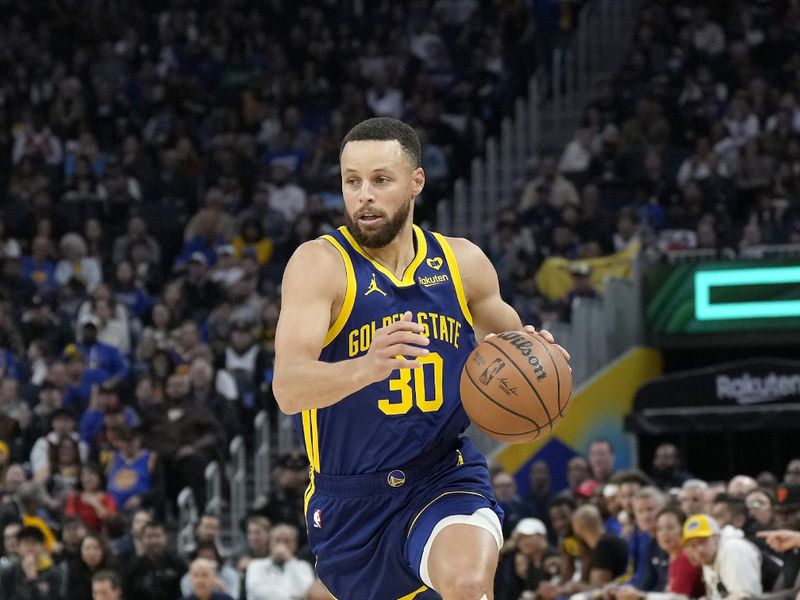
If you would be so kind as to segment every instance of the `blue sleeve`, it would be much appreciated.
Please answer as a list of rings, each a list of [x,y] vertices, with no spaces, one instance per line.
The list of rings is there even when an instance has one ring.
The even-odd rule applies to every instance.
[[[192,253],[196,251],[203,251],[203,245],[201,240],[197,237],[185,241],[180,253],[176,258],[174,262],[176,264],[185,264],[189,259]]]
[[[646,562],[646,558],[642,556],[642,550],[646,545],[642,543],[642,538],[643,534],[636,528],[629,539],[629,558],[633,573],[632,577],[628,584],[642,590],[641,584],[645,577],[644,569]]]
[[[98,410],[88,410],[80,417],[79,430],[80,439],[90,445],[97,435],[102,425],[103,421],[102,412]]]
[[[5,350],[3,354],[3,376],[19,381],[20,377],[19,369],[19,365],[15,356],[10,350]]]
[[[108,363],[111,376],[115,376],[121,379],[128,379],[129,369],[127,361],[123,355],[118,349],[111,347],[108,351]]]
[[[653,591],[657,579],[655,570],[650,560],[650,546],[651,538],[649,534],[639,531],[637,531],[631,538],[629,545],[629,557],[633,562],[633,575],[628,584],[633,586],[642,591]]]
[[[137,289],[135,296],[135,303],[133,307],[133,310],[136,315],[141,318],[145,317],[147,313],[154,303],[151,297],[141,289]]]

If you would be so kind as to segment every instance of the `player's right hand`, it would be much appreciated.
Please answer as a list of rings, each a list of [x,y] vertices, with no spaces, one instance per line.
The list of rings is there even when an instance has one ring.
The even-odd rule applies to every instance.
[[[368,351],[364,358],[368,369],[375,382],[385,380],[395,369],[410,368],[418,368],[423,365],[413,358],[427,355],[429,351],[426,347],[430,342],[429,338],[422,335],[423,327],[418,323],[412,321],[412,315],[411,311],[406,311],[401,319],[387,326],[376,330]]]

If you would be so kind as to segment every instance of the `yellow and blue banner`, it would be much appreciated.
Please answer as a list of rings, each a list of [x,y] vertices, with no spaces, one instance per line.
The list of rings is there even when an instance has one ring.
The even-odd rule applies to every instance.
[[[592,284],[595,289],[602,291],[604,287],[604,281],[607,276],[624,277],[631,277],[633,262],[641,247],[641,243],[637,242],[627,248],[611,255],[588,259],[578,260],[569,260],[562,257],[552,257],[544,260],[536,274],[536,281],[539,291],[547,298],[551,300],[563,299],[571,289],[572,283],[571,267],[577,264],[587,265],[592,269],[589,276]]]

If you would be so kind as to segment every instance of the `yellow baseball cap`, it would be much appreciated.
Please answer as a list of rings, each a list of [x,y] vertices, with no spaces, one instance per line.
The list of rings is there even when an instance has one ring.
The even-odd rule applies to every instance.
[[[682,533],[682,543],[684,544],[691,539],[702,538],[707,538],[719,534],[720,530],[719,526],[713,518],[704,514],[698,514],[690,517],[684,522]]]

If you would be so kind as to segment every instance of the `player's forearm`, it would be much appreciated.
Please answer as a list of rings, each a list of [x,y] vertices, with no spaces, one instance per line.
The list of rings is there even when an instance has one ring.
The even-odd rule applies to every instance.
[[[273,384],[273,391],[279,406],[283,412],[290,415],[309,409],[322,408],[335,404],[347,396],[363,388],[373,382],[364,366],[364,357],[360,357],[333,363],[309,360],[298,361],[276,368]]]

